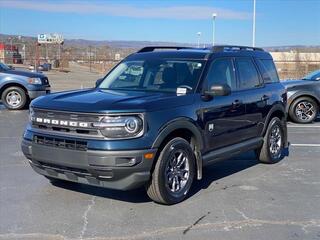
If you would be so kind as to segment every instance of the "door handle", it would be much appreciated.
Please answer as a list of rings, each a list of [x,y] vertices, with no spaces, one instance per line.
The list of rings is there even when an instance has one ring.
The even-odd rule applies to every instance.
[[[267,95],[263,95],[261,98],[262,101],[266,101],[269,100],[269,96]]]

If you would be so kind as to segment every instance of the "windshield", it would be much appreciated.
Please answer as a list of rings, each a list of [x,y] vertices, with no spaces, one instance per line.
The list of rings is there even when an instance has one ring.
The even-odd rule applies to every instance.
[[[157,60],[151,59],[153,60],[147,60],[125,61],[121,63],[111,72],[105,77],[99,87],[100,88],[114,90],[148,91],[171,92],[176,92],[178,87],[185,88],[191,91],[195,89],[202,71],[204,63],[203,61],[199,61],[171,60]]]
[[[5,64],[0,62],[0,70],[10,70],[10,68],[6,65]]]
[[[303,78],[305,80],[312,80],[320,77],[320,70],[316,70],[316,71],[310,73]]]

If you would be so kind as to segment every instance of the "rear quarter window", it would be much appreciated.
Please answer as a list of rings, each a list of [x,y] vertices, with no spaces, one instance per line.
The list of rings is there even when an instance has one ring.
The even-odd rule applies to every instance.
[[[241,90],[255,88],[260,86],[259,74],[251,58],[244,58],[240,57],[242,58],[236,58],[236,65],[238,70],[239,76],[239,80],[240,88]]]
[[[257,64],[262,76],[264,83],[274,83],[279,82],[279,80],[277,72],[273,61],[269,59],[263,60],[265,59],[257,59]]]

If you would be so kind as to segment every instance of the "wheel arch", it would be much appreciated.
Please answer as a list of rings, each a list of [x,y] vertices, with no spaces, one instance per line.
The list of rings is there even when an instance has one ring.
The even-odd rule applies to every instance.
[[[287,133],[287,113],[285,107],[281,104],[277,104],[273,106],[269,112],[266,118],[264,126],[262,133],[262,137],[264,136],[268,128],[268,126],[273,117],[277,117],[281,120],[284,130],[284,136],[285,140],[284,140],[286,148],[288,146]]]
[[[192,119],[184,118],[180,118],[171,121],[164,126],[159,132],[158,136],[151,147],[156,148],[160,150],[164,147],[167,142],[176,137],[181,137],[189,142],[195,155],[197,175],[197,179],[202,179],[202,164],[201,151],[203,148],[203,140],[201,132],[199,128],[195,124]],[[158,155],[160,151],[156,154]]]
[[[28,94],[28,90],[27,89],[24,85],[14,82],[10,83],[8,83],[2,86],[0,90],[0,98],[1,98],[3,93],[5,90],[6,89],[10,87],[18,87],[22,88],[25,92],[27,97],[29,98]]]

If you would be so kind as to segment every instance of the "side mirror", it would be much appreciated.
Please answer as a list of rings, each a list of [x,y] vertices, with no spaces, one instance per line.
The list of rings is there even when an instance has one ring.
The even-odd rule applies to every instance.
[[[97,88],[103,80],[103,78],[99,79],[98,79],[95,84],[96,89]]]
[[[316,81],[320,80],[320,77],[318,77],[314,80],[318,80]]]
[[[231,94],[231,89],[229,85],[225,84],[215,84],[210,87],[210,90],[205,92],[206,95],[213,96],[226,96]]]
[[[9,69],[11,70],[15,70],[15,67],[11,66],[13,65],[8,65]]]

